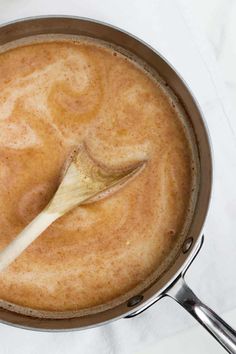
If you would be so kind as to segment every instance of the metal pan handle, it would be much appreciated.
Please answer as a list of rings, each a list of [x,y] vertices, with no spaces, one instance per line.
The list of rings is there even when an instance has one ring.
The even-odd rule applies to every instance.
[[[195,250],[193,250],[192,255],[190,260],[183,271],[159,297],[155,298],[149,303],[137,309],[125,318],[131,318],[137,316],[151,306],[157,301],[161,298],[165,296],[169,296],[177,302],[195,318],[226,350],[229,354],[236,354],[236,331],[233,329],[222,319],[213,311],[200,300],[187,285],[184,279],[186,272],[198,254],[203,244],[204,236],[202,235],[200,241],[196,246]]]
[[[209,333],[225,348],[227,352],[232,354],[236,354],[236,331],[234,330],[213,311],[200,300],[193,292],[188,286],[185,281],[182,274],[176,281],[166,292],[166,294],[175,300],[195,318],[202,326],[206,328]]]

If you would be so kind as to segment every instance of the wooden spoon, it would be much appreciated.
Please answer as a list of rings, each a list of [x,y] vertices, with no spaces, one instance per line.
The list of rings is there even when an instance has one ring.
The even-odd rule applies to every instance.
[[[145,160],[121,170],[110,169],[93,159],[89,153],[87,147],[83,145],[71,162],[56,192],[51,200],[41,213],[3,250],[0,254],[0,271],[7,267],[11,263],[46,229],[56,220],[72,209],[80,204],[92,202],[105,197],[111,189],[120,187],[140,170],[145,165]]]

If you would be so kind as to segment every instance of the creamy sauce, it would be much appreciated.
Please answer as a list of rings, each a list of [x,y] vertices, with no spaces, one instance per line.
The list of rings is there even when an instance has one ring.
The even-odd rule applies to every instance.
[[[163,269],[164,262],[176,254],[186,226],[194,182],[192,169],[194,164],[193,154],[188,139],[188,129],[182,124],[177,102],[173,103],[172,99],[161,83],[155,80],[140,66],[123,55],[98,43],[81,40],[76,41],[53,41],[22,46],[0,53],[0,248],[4,247],[45,207],[58,186],[65,161],[73,149],[85,140],[93,156],[108,166],[118,168],[143,159],[148,161],[144,170],[121,189],[102,200],[76,208],[51,225],[16,261],[0,274],[0,299],[18,306],[47,311],[76,311],[107,303],[131,291],[155,271]]]

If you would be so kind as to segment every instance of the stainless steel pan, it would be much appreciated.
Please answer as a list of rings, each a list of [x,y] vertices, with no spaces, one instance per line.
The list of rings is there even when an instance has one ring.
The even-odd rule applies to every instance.
[[[200,187],[195,211],[188,235],[183,244],[179,256],[165,274],[147,289],[114,308],[90,315],[68,319],[40,319],[15,313],[4,309],[0,309],[0,320],[5,323],[29,329],[42,330],[62,330],[83,329],[103,324],[119,318],[129,318],[137,315],[153,304],[164,296],[169,296],[178,302],[202,324],[221,344],[229,353],[236,353],[236,332],[197,298],[184,281],[184,274],[198,252],[203,242],[202,229],[208,209],[212,184],[212,159],[209,138],[204,120],[196,101],[187,86],[174,69],[159,53],[145,43],[131,35],[115,27],[99,22],[84,18],[52,16],[25,19],[6,24],[0,27],[0,46],[14,40],[34,35],[47,34],[62,34],[83,35],[100,39],[119,46],[134,54],[145,62],[162,76],[178,97],[182,103],[191,121],[196,138],[200,163]]]

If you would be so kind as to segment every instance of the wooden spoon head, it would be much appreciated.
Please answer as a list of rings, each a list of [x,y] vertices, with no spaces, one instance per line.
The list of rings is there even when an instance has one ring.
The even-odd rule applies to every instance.
[[[79,148],[78,152],[72,160],[56,193],[47,208],[47,212],[54,213],[59,213],[62,215],[74,207],[82,203],[94,201],[106,196],[108,191],[109,190],[114,187],[120,187],[132,177],[138,173],[144,166],[146,161],[141,161],[125,167],[121,169],[110,168],[95,160],[91,155],[85,144]]]

